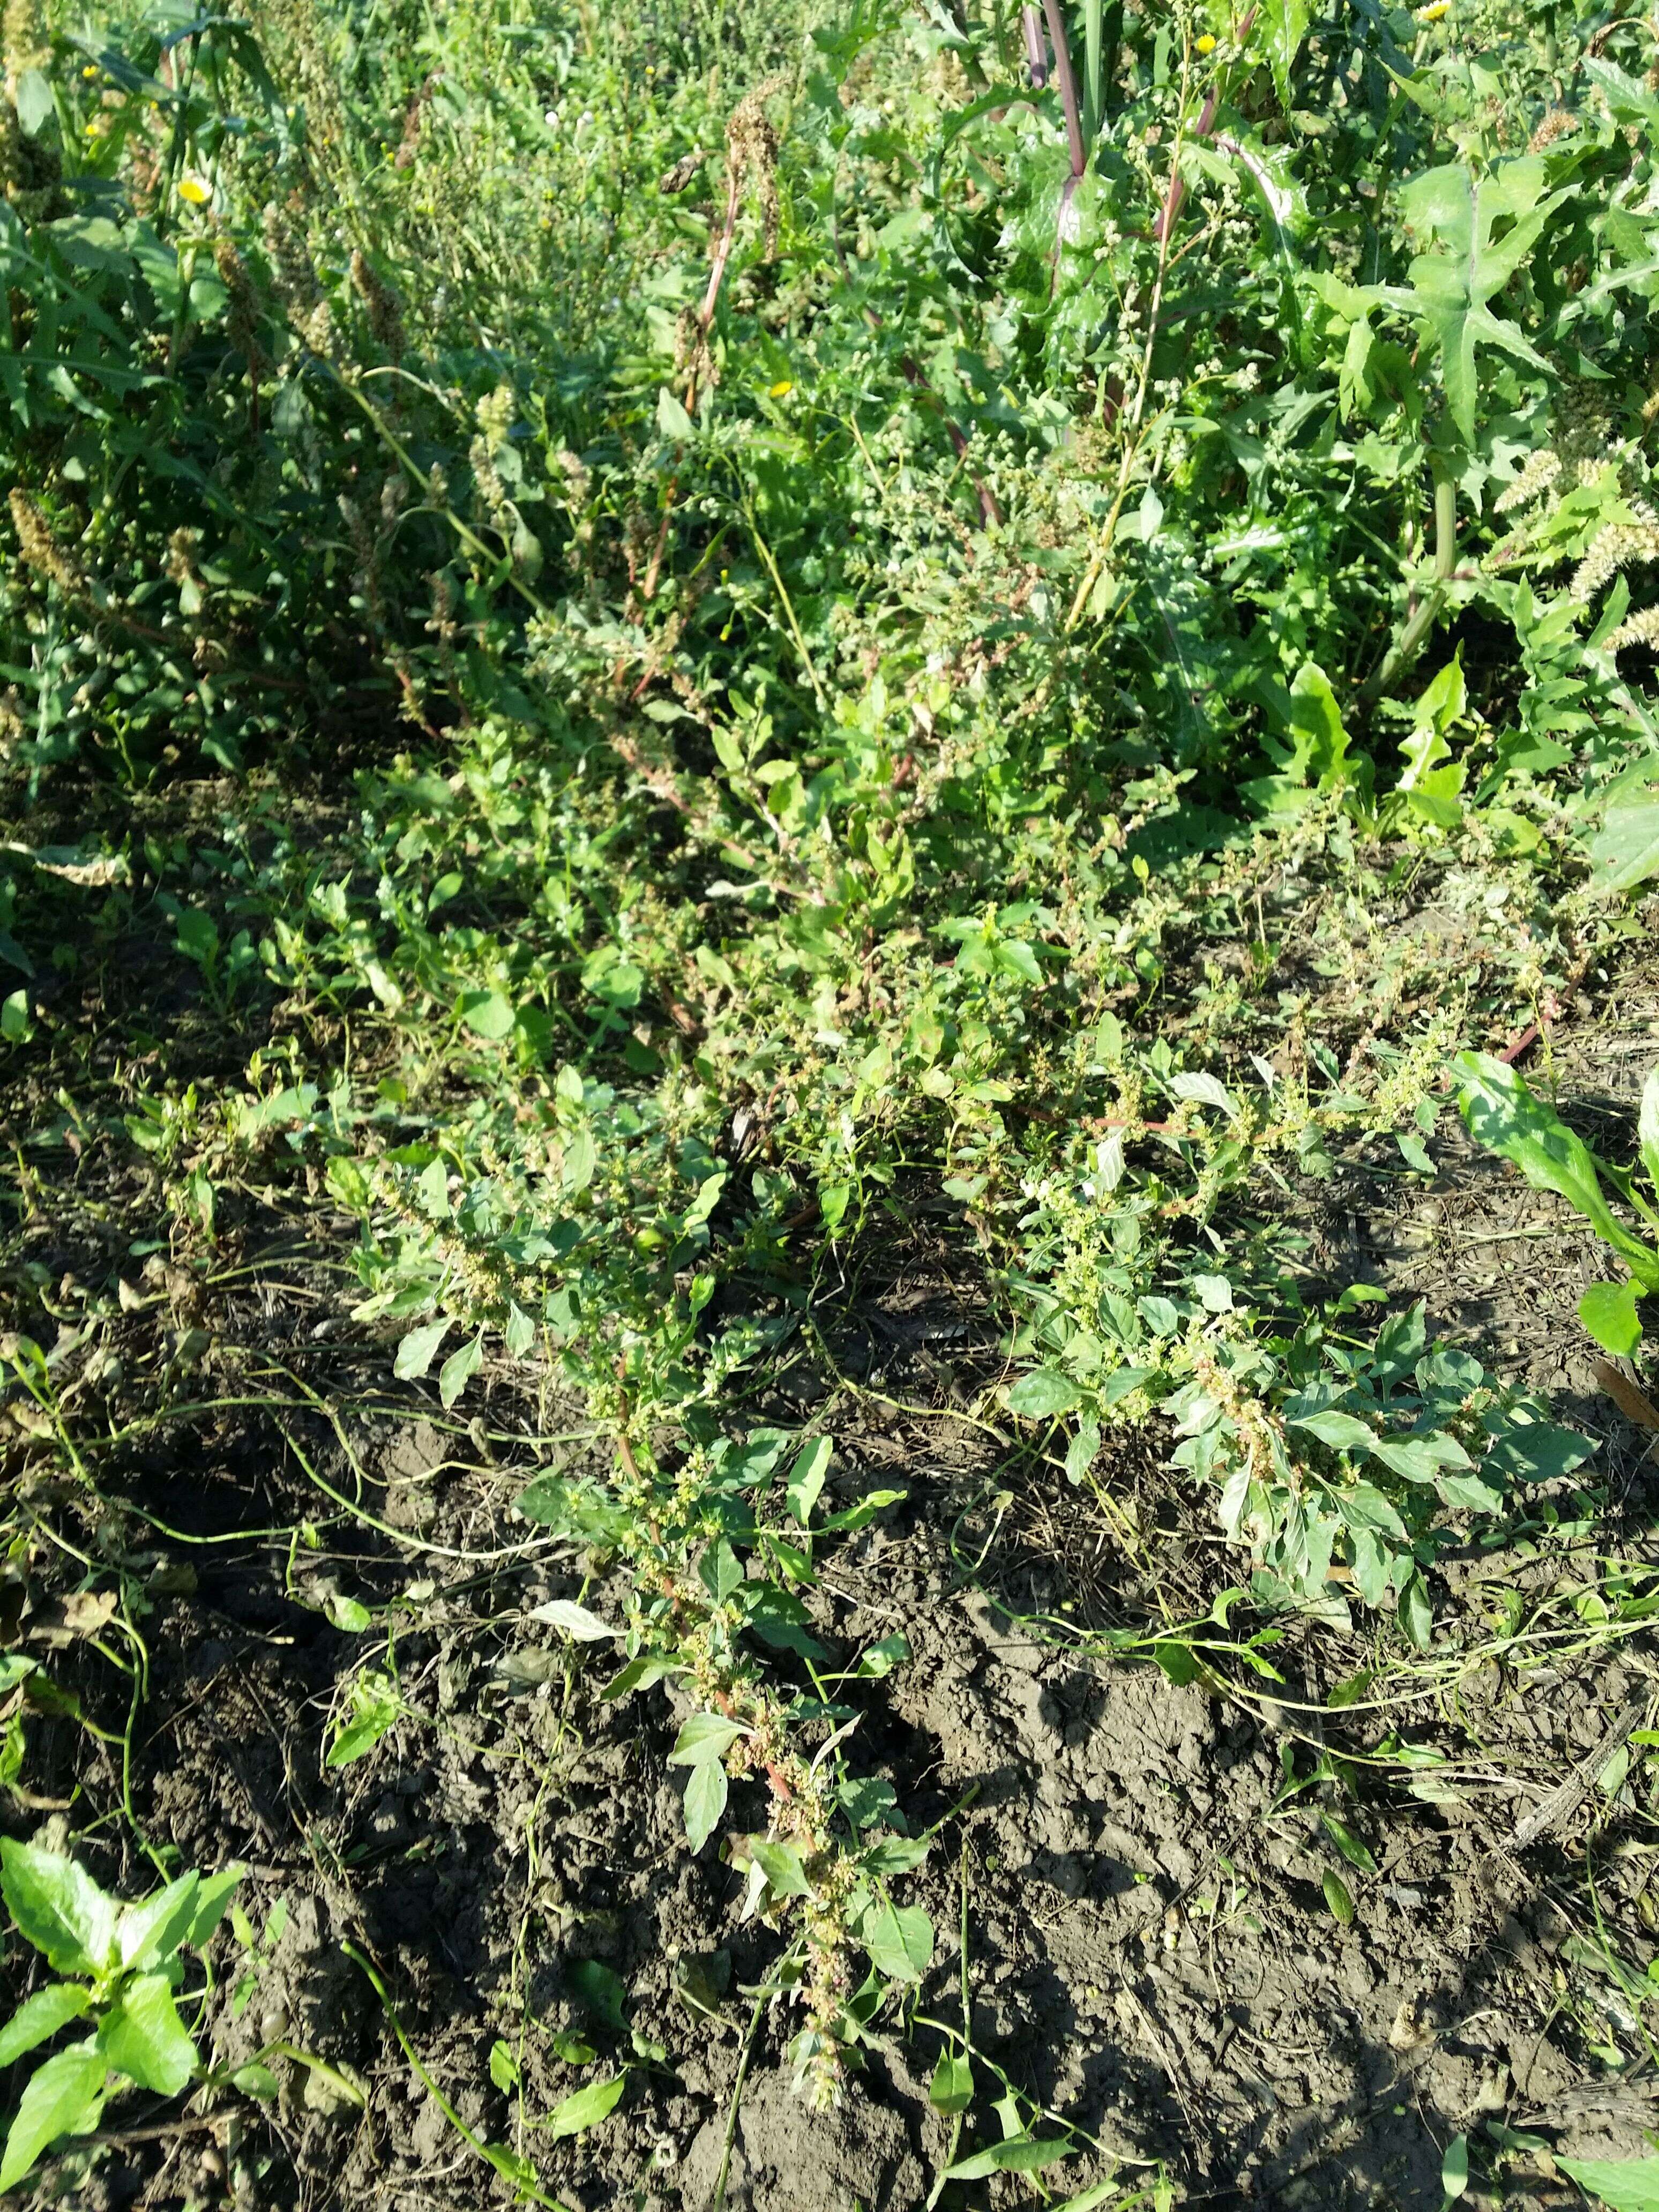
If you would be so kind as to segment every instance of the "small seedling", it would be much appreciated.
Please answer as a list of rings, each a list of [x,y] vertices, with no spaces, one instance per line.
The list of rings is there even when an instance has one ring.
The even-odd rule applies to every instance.
[[[202,1949],[227,1909],[242,1872],[234,1866],[208,1878],[191,1870],[142,1902],[126,1905],[106,1894],[72,1858],[9,1838],[0,1841],[0,1886],[15,1928],[59,1977],[27,1997],[0,2033],[0,2065],[11,2065],[75,2022],[91,2023],[94,2032],[42,2060],[26,2084],[0,2160],[0,2192],[20,2182],[52,2144],[96,2128],[108,2098],[130,2084],[172,2099],[203,2073],[195,2042],[179,2016],[174,1997],[185,1976],[185,1953]]]

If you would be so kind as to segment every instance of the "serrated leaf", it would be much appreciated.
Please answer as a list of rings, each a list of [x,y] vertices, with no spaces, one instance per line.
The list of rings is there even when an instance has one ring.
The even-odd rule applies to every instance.
[[[1293,105],[1291,75],[1293,64],[1309,27],[1310,12],[1308,0],[1262,0],[1257,19],[1280,108],[1288,115]]]

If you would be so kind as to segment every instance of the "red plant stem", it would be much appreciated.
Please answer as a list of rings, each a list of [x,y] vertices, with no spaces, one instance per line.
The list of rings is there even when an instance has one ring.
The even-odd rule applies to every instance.
[[[1173,166],[1164,204],[1152,234],[1159,246],[1166,243],[1185,200],[1186,186]],[[1193,135],[1197,139],[1207,138],[1213,130],[1219,103],[1219,90],[1211,92],[1201,108]],[[1257,9],[1252,5],[1241,21],[1237,35],[1241,46],[1248,37]]]
[[[1030,82],[1036,89],[1046,87],[1048,75],[1048,56],[1043,37],[1042,18],[1036,7],[1028,4],[1022,9],[1022,25],[1024,40]]]
[[[1054,69],[1065,115],[1071,160],[1073,185],[1084,175],[1086,161],[1077,88],[1071,62],[1066,30],[1059,0],[1044,0],[1044,8],[1054,60]]]

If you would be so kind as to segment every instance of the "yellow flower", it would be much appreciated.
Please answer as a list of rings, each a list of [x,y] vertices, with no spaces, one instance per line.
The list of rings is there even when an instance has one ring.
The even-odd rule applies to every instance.
[[[1431,0],[1431,3],[1419,9],[1415,15],[1415,21],[1420,24],[1427,25],[1437,21],[1445,16],[1449,11],[1449,0]]]
[[[768,396],[774,398],[781,398],[789,394],[794,389],[793,380],[784,380],[775,383],[769,388]]]
[[[1206,55],[1214,51],[1218,41],[1212,35],[1206,34],[1196,40],[1196,51],[1201,55]]]
[[[211,197],[211,188],[206,182],[196,176],[188,174],[181,179],[178,188],[180,197],[193,205],[200,206],[207,204]]]

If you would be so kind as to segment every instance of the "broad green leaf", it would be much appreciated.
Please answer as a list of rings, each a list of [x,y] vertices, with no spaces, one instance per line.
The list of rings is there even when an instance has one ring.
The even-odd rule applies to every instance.
[[[41,2152],[64,2136],[87,2132],[97,2125],[107,2067],[95,2041],[88,2041],[49,2058],[35,2071],[25,2087],[0,2160],[0,2194],[9,2190],[29,2172]]]
[[[926,1912],[917,1907],[896,1907],[885,1898],[878,1898],[866,1910],[856,1931],[878,1971],[892,1981],[908,1982],[919,1981],[932,1960],[934,1938],[932,1923]]]
[[[696,427],[682,403],[667,387],[659,388],[657,408],[658,424],[664,436],[671,440],[684,442],[696,437]]]
[[[159,1972],[137,1976],[127,1983],[116,2006],[101,2021],[97,2041],[106,2063],[141,2086],[163,2096],[175,2096],[191,2079],[198,2065],[195,2046],[179,2018],[168,1976]]]
[[[1334,1870],[1327,1869],[1322,1876],[1322,1885],[1328,1908],[1340,1924],[1346,1927],[1352,1924],[1355,1916],[1355,1910],[1351,1894],[1341,1879]]]
[[[709,1759],[691,1766],[682,1806],[689,1846],[694,1854],[701,1850],[717,1826],[724,1813],[729,1795],[728,1778],[719,1759]]]
[[[193,1923],[201,1876],[193,1870],[177,1879],[154,1896],[120,1912],[116,1937],[123,1966],[142,1969],[155,1966],[175,1954]]]
[[[57,2033],[68,2021],[85,2015],[92,2002],[90,1989],[78,1983],[50,1984],[23,2002],[0,2032],[0,2067],[6,2067]]]
[[[1039,2139],[1023,2133],[991,2146],[949,2167],[946,2179],[959,2180],[978,2179],[999,2172],[1030,2172],[1040,2170],[1075,2154],[1076,2146],[1071,2139],[1063,2137]]]
[[[181,1942],[183,1946],[198,1951],[208,1941],[225,1913],[246,1870],[240,1863],[233,1863],[216,1874],[201,1880],[191,1923]],[[280,1912],[285,1925],[287,1907],[279,1900],[272,1917]],[[267,1941],[276,1940],[267,1925]]]
[[[1375,1437],[1371,1448],[1372,1456],[1410,1481],[1432,1482],[1443,1468],[1468,1468],[1471,1463],[1463,1448],[1449,1435],[1433,1435],[1394,1438]]]
[[[1004,1402],[1012,1413],[1025,1418],[1038,1419],[1050,1418],[1070,1410],[1079,1402],[1084,1393],[1073,1379],[1052,1369],[1037,1369],[1022,1377],[1002,1393]]]
[[[1588,848],[1596,882],[1613,890],[1628,890],[1659,873],[1659,799],[1650,798],[1626,805],[1610,805],[1601,830],[1590,842]]]
[[[400,1342],[393,1363],[393,1372],[400,1380],[417,1379],[426,1374],[434,1354],[453,1325],[449,1318],[446,1316],[411,1330]]]
[[[119,1908],[74,1860],[9,1838],[0,1841],[0,1892],[20,1934],[46,1957],[57,1973],[98,1975],[112,1963]]]
[[[483,1334],[481,1330],[469,1343],[459,1348],[447,1358],[440,1372],[439,1390],[441,1402],[446,1410],[453,1407],[483,1361]]]
[[[1607,1352],[1616,1357],[1627,1357],[1634,1352],[1643,1338],[1643,1326],[1637,1311],[1638,1287],[1632,1279],[1620,1284],[1596,1284],[1582,1295],[1577,1309],[1579,1319],[1589,1334]]]
[[[963,2112],[971,2105],[975,2093],[971,2064],[966,2055],[948,2051],[941,2053],[930,2083],[929,2096],[934,2109],[949,2117]]]
[[[797,1851],[787,1844],[760,1838],[751,1839],[749,1849],[775,1894],[782,1897],[810,1894],[811,1887]]]
[[[683,1724],[666,1762],[671,1765],[696,1765],[709,1760],[720,1760],[733,1741],[747,1732],[743,1724],[715,1713],[703,1711],[691,1714]]]
[[[812,1511],[823,1486],[833,1453],[832,1439],[821,1436],[812,1439],[802,1449],[788,1475],[786,1486],[786,1498],[790,1513],[800,1526],[808,1527]]]
[[[509,2045],[503,2040],[497,2039],[492,2045],[489,2057],[489,2070],[494,2086],[504,2094],[508,2094],[519,2086],[520,2077],[518,2063]]]
[[[458,1010],[465,1026],[477,1037],[488,1042],[499,1042],[511,1034],[516,1018],[513,1005],[501,992],[494,990],[477,990],[463,994]]]
[[[1593,1155],[1548,1105],[1535,1098],[1515,1069],[1484,1053],[1464,1052],[1454,1062],[1462,1078],[1458,1105],[1474,1139],[1514,1163],[1534,1187],[1556,1192],[1589,1219],[1607,1243],[1625,1259],[1639,1283],[1648,1289],[1659,1289],[1659,1252],[1638,1240],[1613,1214],[1600,1186]]]
[[[603,2082],[591,2083],[562,2101],[542,2124],[547,2133],[555,2139],[580,2134],[607,2117],[621,2098],[628,2079],[624,2073]]]
[[[1365,1422],[1354,1416],[1334,1408],[1309,1415],[1294,1417],[1286,1421],[1288,1426],[1306,1430],[1334,1449],[1370,1453],[1377,1441],[1376,1431]]]
[[[1598,2198],[1612,2212],[1659,2212],[1659,2158],[1650,2156],[1632,2160],[1577,2160],[1558,2155],[1555,2163],[1588,2194]]]

